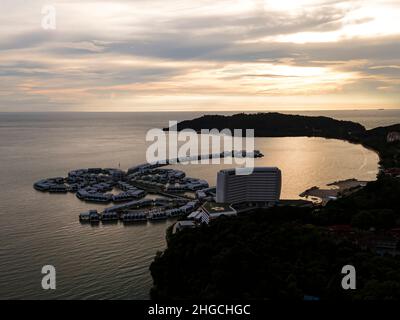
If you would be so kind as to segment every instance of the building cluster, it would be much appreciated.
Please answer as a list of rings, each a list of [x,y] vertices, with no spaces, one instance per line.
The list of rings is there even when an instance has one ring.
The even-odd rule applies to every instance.
[[[224,204],[220,204],[213,202],[207,202],[197,210],[188,215],[185,220],[178,221],[174,226],[173,233],[181,230],[187,228],[193,228],[205,223],[205,224],[209,224],[209,222],[222,216],[227,217],[237,216],[238,210],[234,209],[231,205]]]
[[[103,203],[128,201],[136,199],[143,198],[147,193],[142,189],[137,188],[123,181],[127,175],[124,171],[117,169],[89,168],[91,169],[80,169],[69,172],[67,178],[52,178],[38,181],[34,184],[34,188],[40,191],[46,192],[75,192],[77,197],[81,200],[89,202]],[[114,194],[110,192],[115,188],[121,190],[122,192]]]
[[[76,192],[82,189],[91,187],[92,191],[95,189],[102,193],[111,190],[117,181],[122,180],[125,174],[122,170],[116,169],[111,169],[92,168],[88,169],[80,169],[69,172],[67,178],[61,177],[45,179],[39,181],[34,184],[34,188],[40,191],[47,192]]]
[[[193,212],[184,220],[177,222],[174,227],[173,233],[188,228],[193,228],[222,216],[229,217],[248,210],[252,210],[257,207],[269,207],[277,205],[280,199],[281,187],[281,172],[278,168],[272,167],[259,167],[253,169],[251,173],[245,175],[239,174],[235,169],[221,170],[218,174],[216,192],[212,189],[208,188],[196,192],[197,199],[206,200],[199,210]],[[212,200],[210,194],[214,195]]]
[[[186,176],[185,171],[163,168],[161,164],[144,164],[131,168],[126,172],[119,169],[104,169],[98,168],[82,169],[71,171],[66,178],[52,178],[38,181],[34,185],[35,189],[45,192],[75,192],[78,198],[85,201],[103,203],[115,203],[101,212],[93,210],[79,214],[80,222],[105,222],[114,221],[133,222],[163,220],[170,218],[181,218],[174,226],[174,231],[195,227],[222,216],[234,216],[248,208],[261,207],[268,207],[276,204],[279,200],[281,188],[281,171],[277,168],[256,168],[248,175],[236,174],[235,170],[223,170],[218,173],[217,184],[216,188],[210,188],[207,181]],[[150,193],[158,194],[164,197],[152,199],[145,196]]]
[[[190,198],[177,195],[178,191],[168,189],[172,184],[185,186],[182,191],[196,190],[199,188],[208,187],[208,183],[202,180],[187,177],[183,171],[177,170],[156,168],[152,166],[142,165],[134,173],[128,174],[118,169],[104,169],[98,168],[80,169],[69,172],[67,178],[59,177],[40,180],[34,184],[34,189],[44,192],[74,192],[80,200],[105,204],[112,202],[115,204],[100,212],[93,210],[79,214],[80,222],[116,221],[131,222],[160,220],[187,215],[197,209],[200,203],[194,196]],[[161,187],[158,191],[164,198],[144,198],[149,193],[154,191],[153,187],[157,182]],[[136,184],[140,184],[144,188],[138,188]]]
[[[138,222],[147,221],[164,220],[189,214],[197,209],[200,204],[197,200],[190,201],[182,199],[175,199],[158,198],[154,199],[144,199],[125,203],[106,208],[103,212],[99,212],[96,210],[92,210],[80,214],[79,218],[81,222],[98,222],[100,221],[105,222],[121,220],[123,222]]]
[[[144,187],[167,192],[168,193],[174,193],[193,192],[199,190],[204,189],[209,187],[208,182],[204,180],[194,178],[186,177],[186,175],[183,171],[171,169],[150,168],[142,169],[128,175],[127,178],[130,182]]]

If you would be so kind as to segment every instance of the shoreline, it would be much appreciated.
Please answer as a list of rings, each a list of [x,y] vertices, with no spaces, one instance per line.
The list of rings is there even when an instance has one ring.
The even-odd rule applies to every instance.
[[[238,123],[241,127],[236,129],[254,128],[255,132],[253,137],[260,138],[287,137],[315,137],[340,140],[356,145],[360,145],[364,148],[377,154],[379,159],[378,164],[378,172],[375,181],[379,180],[381,176],[387,174],[392,175],[392,169],[400,167],[400,140],[391,140],[388,138],[391,134],[400,132],[400,124],[396,124],[388,126],[367,129],[358,122],[342,121],[327,117],[316,117],[308,116],[290,115],[279,113],[268,113],[250,114],[242,113],[231,116],[203,115],[202,117],[190,120],[186,120],[177,124],[177,131],[191,129],[199,133],[200,130],[207,129],[212,126],[219,130],[225,129],[227,123],[232,123],[231,127]],[[325,184],[326,187],[337,187],[335,188],[326,188],[318,186],[311,187],[300,194],[300,198],[316,198],[320,200],[320,204],[325,205],[328,201],[353,192],[365,186],[369,182],[365,181],[359,181],[354,178],[350,178],[345,180]],[[163,128],[167,131],[171,128]],[[227,129],[233,130],[229,126]]]
[[[271,112],[268,113],[248,114],[244,113],[236,114],[230,116],[212,115],[206,115],[190,120],[185,120],[178,123],[177,127],[177,131],[181,131],[187,129],[191,129],[197,132],[203,129],[215,129],[219,130],[228,129],[243,129],[254,128],[254,138],[291,137],[316,137],[346,141],[353,144],[361,144],[364,148],[378,153],[380,170],[384,170],[393,167],[400,167],[400,140],[389,141],[387,136],[394,132],[400,132],[400,123],[387,126],[379,126],[368,130],[364,126],[357,122],[339,120],[329,117],[306,116]],[[169,132],[170,128],[164,128],[164,130]]]

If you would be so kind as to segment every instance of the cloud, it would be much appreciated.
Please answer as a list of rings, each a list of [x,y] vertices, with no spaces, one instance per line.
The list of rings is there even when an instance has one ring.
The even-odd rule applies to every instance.
[[[243,108],[241,101],[249,101],[249,105],[264,106],[277,102],[278,95],[289,104],[328,103],[336,101],[358,101],[364,106],[370,101],[381,101],[389,106],[395,106],[398,100],[400,36],[400,2],[383,0],[369,1],[299,0],[295,2],[286,0],[220,0],[182,1],[178,0],[120,1],[111,2],[101,0],[73,1],[59,0],[53,1],[57,11],[57,31],[44,31],[40,27],[42,1],[32,2],[3,0],[2,9],[7,13],[0,22],[0,78],[4,84],[0,92],[0,111],[15,106],[16,110],[36,110],[56,108],[68,108],[83,109],[95,106],[119,110],[118,101],[127,109],[133,100],[132,109],[159,104],[171,107],[175,98],[178,105],[198,105],[199,101],[214,101],[216,109],[230,105]],[[104,101],[112,95],[114,104]],[[319,97],[324,95],[330,96],[324,100]]]

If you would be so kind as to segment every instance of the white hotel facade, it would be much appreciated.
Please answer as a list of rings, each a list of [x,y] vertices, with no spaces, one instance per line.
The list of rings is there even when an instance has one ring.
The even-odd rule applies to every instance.
[[[217,188],[216,201],[219,203],[237,204],[242,203],[252,203],[264,206],[271,206],[278,202],[281,194],[281,183],[282,179],[280,169],[275,167],[256,167],[250,175],[236,175],[235,169],[222,170],[218,173],[217,180]]]

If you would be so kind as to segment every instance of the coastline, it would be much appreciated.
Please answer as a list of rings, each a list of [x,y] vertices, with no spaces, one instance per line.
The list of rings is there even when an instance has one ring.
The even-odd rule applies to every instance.
[[[359,145],[366,149],[375,152],[379,158],[378,167],[378,173],[375,181],[394,168],[399,168],[400,164],[400,150],[399,141],[391,141],[388,137],[393,133],[400,132],[400,124],[396,124],[388,126],[367,129],[359,123],[350,121],[344,121],[338,120],[328,117],[314,117],[308,116],[290,115],[279,113],[264,113],[255,115],[242,113],[229,116],[211,115],[205,115],[199,118],[179,122],[176,131],[191,129],[199,134],[202,129],[209,129],[214,126],[217,130],[230,129],[236,125],[243,126],[235,129],[241,129],[254,128],[254,137],[316,137],[328,139],[334,139],[348,142],[352,144]],[[366,185],[367,181],[357,181],[352,177],[345,180],[326,184],[327,187],[337,186],[337,188],[322,189],[318,186],[315,186],[302,192],[299,196],[303,198],[317,198],[316,201],[324,205],[330,200],[335,199],[339,196],[355,191]],[[164,128],[165,132],[171,128]],[[269,123],[272,128],[267,128]]]
[[[12,153],[4,153],[3,168],[7,171],[2,183],[5,188],[2,197],[3,208],[12,208],[13,218],[8,220],[4,215],[4,225],[12,226],[16,232],[11,234],[11,228],[3,228],[2,234],[3,244],[11,248],[17,246],[19,240],[18,235],[28,228],[37,232],[41,237],[27,235],[25,247],[28,252],[18,251],[15,256],[9,256],[9,263],[1,267],[3,274],[11,271],[18,264],[17,272],[11,279],[15,282],[26,282],[27,286],[20,288],[11,284],[2,288],[2,292],[14,292],[13,297],[44,298],[50,297],[47,292],[37,292],[36,287],[28,281],[34,276],[35,269],[27,267],[40,264],[44,254],[53,255],[55,264],[64,265],[66,281],[59,284],[68,292],[58,291],[55,297],[65,297],[86,298],[94,294],[96,286],[107,286],[109,290],[103,291],[101,297],[112,299],[120,298],[131,299],[147,299],[152,282],[148,267],[154,257],[154,252],[165,250],[165,230],[169,225],[169,221],[150,224],[146,227],[120,224],[93,227],[79,224],[76,213],[102,206],[79,201],[72,195],[43,195],[36,192],[30,183],[46,176],[57,176],[68,170],[95,165],[100,167],[117,166],[121,162],[121,167],[126,168],[133,163],[143,163],[142,152],[135,151],[143,148],[142,139],[148,127],[157,127],[164,122],[163,115],[156,119],[152,114],[143,118],[133,114],[127,120],[125,115],[102,116],[84,114],[80,120],[75,116],[66,119],[64,115],[54,115],[50,118],[35,117],[33,121],[28,117],[23,121],[19,118],[2,119],[2,135],[4,146],[13,145]],[[94,286],[81,288],[80,284],[87,285],[87,279],[82,276],[76,276],[73,272],[77,266],[77,263],[93,276],[89,278]],[[186,168],[192,177],[207,175],[205,168]],[[129,270],[130,284],[126,284],[124,274],[115,274],[114,270],[121,264],[125,270]],[[105,264],[111,265],[100,278],[96,273],[96,268]],[[19,149],[30,153],[31,161],[28,168]],[[40,252],[42,237],[48,238],[47,253]],[[22,140],[18,132],[21,127],[27,127],[24,136],[28,135],[32,138]],[[304,187],[296,188],[294,196],[310,186],[321,182],[306,183]],[[132,239],[132,244],[124,249],[120,244],[127,239]],[[59,254],[59,243],[68,249],[63,256]],[[26,176],[23,180],[15,181],[15,175],[22,172]],[[104,248],[100,252],[92,248],[93,241]],[[23,191],[27,196],[17,201],[19,194],[17,190]],[[324,178],[328,182],[335,180],[334,176]],[[94,124],[89,128],[85,128],[87,121]],[[196,117],[195,113],[181,116]],[[118,290],[122,285],[127,290]],[[375,169],[378,159],[376,159],[373,166]],[[342,178],[351,177],[350,173]],[[196,170],[200,170],[200,174],[196,175]],[[12,184],[15,188],[6,188]]]
[[[300,195],[320,196],[325,205],[304,207],[292,205],[285,205],[262,209],[255,208],[252,212],[232,218],[219,218],[208,226],[168,236],[168,248],[156,256],[150,268],[154,283],[151,293],[152,299],[174,298],[179,299],[214,297],[269,299],[290,299],[306,300],[310,295],[318,300],[369,300],[371,296],[381,299],[392,298],[400,293],[390,291],[393,281],[399,284],[400,278],[393,279],[393,275],[398,268],[393,262],[398,262],[400,238],[399,229],[400,224],[398,195],[400,188],[400,139],[392,141],[389,137],[391,133],[400,131],[400,124],[355,132],[336,130],[324,132],[302,123],[304,131],[290,135],[286,129],[268,134],[255,133],[255,137],[286,137],[301,136],[340,140],[359,145],[376,153],[379,159],[376,181],[361,181],[351,178],[328,183],[329,190],[313,186]],[[331,290],[332,284],[340,288],[339,278],[334,276],[344,260],[351,262],[351,266],[357,266],[357,283],[361,283],[357,293],[338,291],[332,296]],[[382,265],[388,270],[375,282],[370,281],[370,270],[382,270]],[[219,130],[223,130],[226,123],[236,125],[226,120],[212,124]],[[240,129],[260,127],[263,123],[256,119],[257,124],[253,126],[247,122]],[[279,283],[279,291],[270,289],[272,284]],[[188,121],[181,129],[193,129]],[[362,270],[360,265],[369,265],[368,272]],[[383,282],[387,290],[381,290]],[[317,273],[318,285],[314,280]],[[268,279],[265,283],[259,279]],[[191,289],[194,282],[197,286]],[[350,154],[345,155],[351,160]]]
[[[248,114],[242,113],[230,116],[210,115],[205,115],[201,117],[190,120],[186,120],[178,123],[176,130],[181,131],[187,129],[192,129],[198,133],[204,129],[209,130],[214,128],[218,130],[229,129],[229,130],[238,129],[244,130],[249,128],[254,129],[254,137],[318,137],[328,139],[336,139],[359,145],[378,154],[380,169],[383,170],[400,166],[400,151],[399,140],[389,141],[388,136],[394,132],[400,132],[400,123],[387,126],[381,126],[371,129],[367,129],[359,123],[351,121],[343,121],[328,117],[324,117],[291,115],[279,113],[270,113]],[[171,128],[163,128],[166,132]]]

